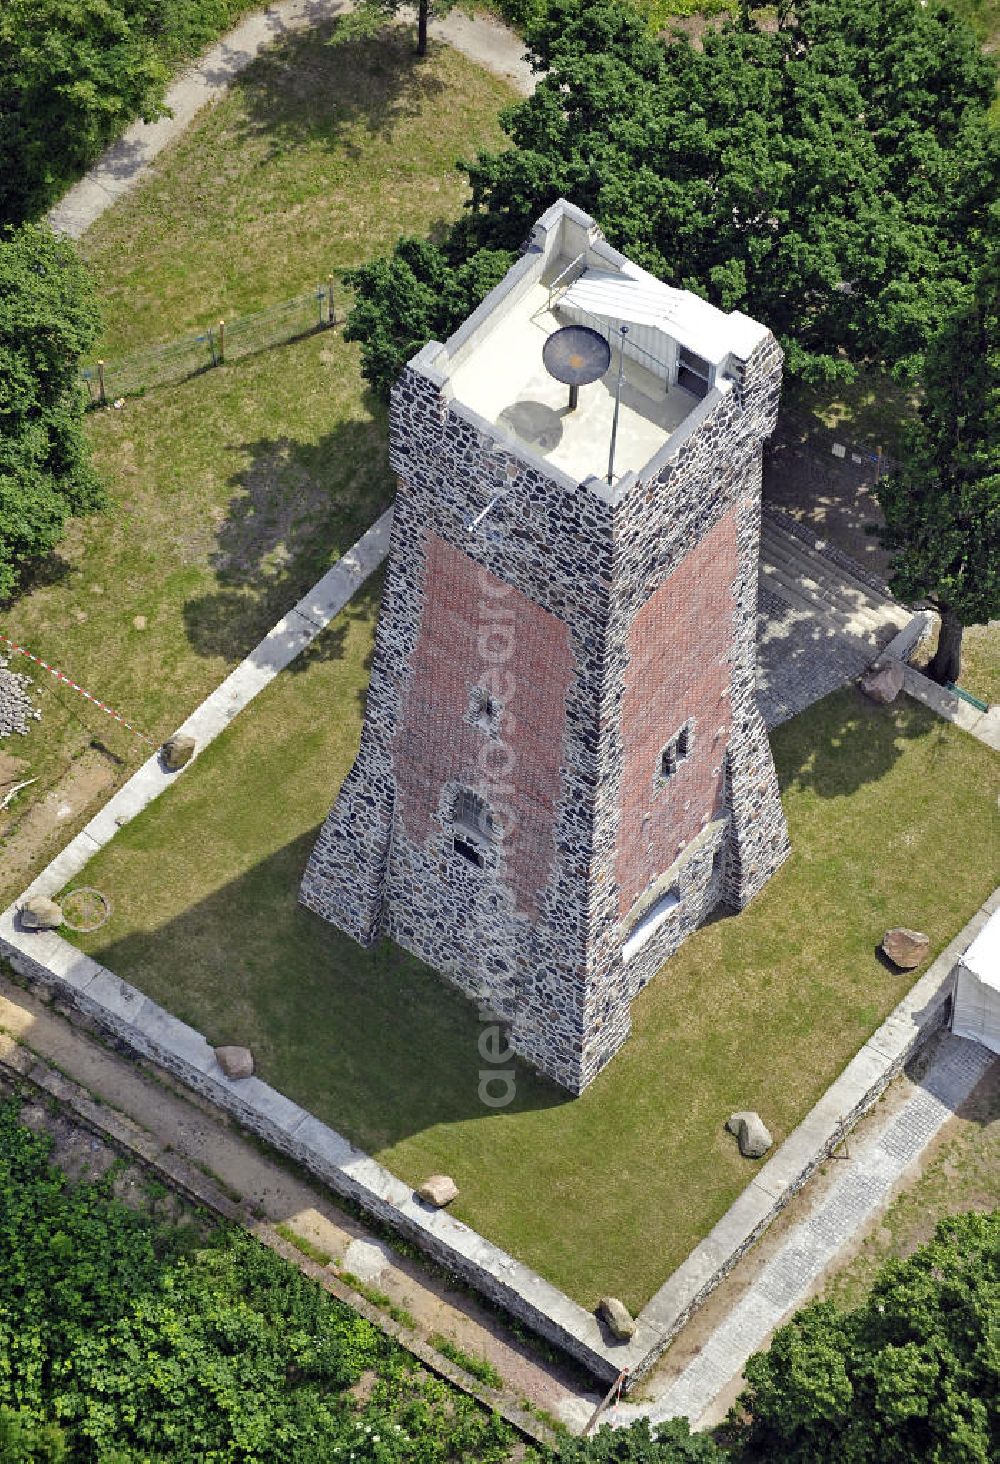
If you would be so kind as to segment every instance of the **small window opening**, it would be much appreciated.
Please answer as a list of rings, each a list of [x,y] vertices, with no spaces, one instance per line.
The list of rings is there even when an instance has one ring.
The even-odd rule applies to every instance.
[[[501,704],[482,687],[474,687],[471,694],[469,715],[470,719],[474,724],[488,731],[495,731],[498,727],[501,710]]]
[[[484,846],[495,841],[498,833],[497,825],[485,800],[470,789],[459,789],[453,806],[452,819],[454,828],[453,843],[455,852],[480,869],[486,866]]]
[[[475,843],[457,833],[454,838],[454,851],[479,868],[485,867],[485,857],[481,848]]]
[[[659,782],[665,782],[675,774],[680,766],[691,754],[694,739],[692,722],[687,722],[661,750],[659,765]]]

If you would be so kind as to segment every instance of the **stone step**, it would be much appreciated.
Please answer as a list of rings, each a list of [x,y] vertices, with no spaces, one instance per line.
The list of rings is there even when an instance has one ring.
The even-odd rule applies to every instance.
[[[873,653],[890,639],[896,630],[892,624],[873,615],[850,614],[838,609],[799,582],[778,576],[762,561],[760,572],[761,584],[767,586],[775,596],[792,609],[805,615],[827,639],[842,636],[861,642],[870,647]]]
[[[896,621],[877,609],[843,601],[837,602],[804,577],[775,567],[761,560],[761,578],[778,598],[791,605],[808,612],[812,618],[826,620],[834,631],[841,630],[851,633],[857,630],[886,640],[896,633]]]
[[[762,567],[768,570],[775,584],[775,592],[780,595],[782,587],[795,592],[821,614],[825,610],[836,618],[882,631],[883,627],[902,628],[910,619],[909,612],[895,602],[881,596],[847,574],[837,581],[837,566],[819,567],[814,559],[796,553],[796,548],[770,538],[761,545]]]
[[[800,540],[796,536],[773,525],[765,525],[761,549],[762,555],[778,567],[785,567],[811,580],[821,592],[828,593],[833,602],[883,613],[894,622],[909,618],[909,613],[896,602],[855,577]]]

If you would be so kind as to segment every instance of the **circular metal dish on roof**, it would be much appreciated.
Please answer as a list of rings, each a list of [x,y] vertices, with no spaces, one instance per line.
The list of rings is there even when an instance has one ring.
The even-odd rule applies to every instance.
[[[611,361],[611,349],[605,338],[592,328],[579,325],[570,325],[557,330],[547,338],[543,347],[543,364],[551,376],[560,382],[576,387],[598,380],[609,368]]]

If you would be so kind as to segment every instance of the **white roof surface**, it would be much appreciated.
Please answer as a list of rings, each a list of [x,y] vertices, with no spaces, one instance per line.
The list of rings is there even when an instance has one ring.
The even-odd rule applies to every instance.
[[[659,330],[713,364],[720,364],[731,352],[745,360],[766,333],[765,327],[738,312],[726,314],[690,291],[670,287],[629,262],[620,273],[589,268],[570,286],[563,297],[564,303],[605,319],[618,320]]]
[[[975,976],[984,984],[1000,992],[1000,910],[997,910],[990,918],[961,958],[961,963],[964,968]]]

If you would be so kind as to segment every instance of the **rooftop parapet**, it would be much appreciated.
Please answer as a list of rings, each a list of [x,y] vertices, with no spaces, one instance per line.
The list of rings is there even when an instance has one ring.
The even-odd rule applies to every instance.
[[[725,313],[689,291],[669,287],[610,247],[590,216],[561,199],[536,224],[522,258],[445,344],[430,343],[410,365],[437,381],[447,399],[476,416],[496,438],[575,484],[585,482],[604,495],[617,499],[625,479],[640,476],[704,417],[741,376],[743,365],[768,335],[768,329],[739,312]],[[611,364],[602,378],[580,389],[578,407],[569,407],[566,387],[546,372],[541,353],[550,334],[571,323],[596,329],[612,346]],[[622,349],[624,362],[613,479],[608,483],[609,449]]]

